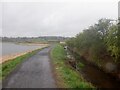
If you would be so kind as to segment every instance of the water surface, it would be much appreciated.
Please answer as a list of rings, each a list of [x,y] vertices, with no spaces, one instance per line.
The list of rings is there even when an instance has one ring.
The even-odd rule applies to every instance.
[[[1,53],[2,56],[10,55],[18,53],[20,53],[30,50],[32,50],[43,47],[43,45],[38,45],[40,46],[36,45],[32,45],[18,44],[6,42],[2,42],[2,44],[0,41],[0,43],[2,46],[2,48],[0,48],[0,51],[2,51],[2,55]]]

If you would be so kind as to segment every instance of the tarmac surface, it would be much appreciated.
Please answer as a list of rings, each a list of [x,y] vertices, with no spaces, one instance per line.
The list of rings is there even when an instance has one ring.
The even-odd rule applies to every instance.
[[[55,80],[53,76],[52,69],[52,67],[50,63],[49,52],[51,48],[52,47],[47,47],[49,48],[46,48],[40,51],[36,54],[23,62],[23,63],[18,66],[17,67],[11,74],[7,77],[6,78],[3,82],[3,88],[56,88]]]

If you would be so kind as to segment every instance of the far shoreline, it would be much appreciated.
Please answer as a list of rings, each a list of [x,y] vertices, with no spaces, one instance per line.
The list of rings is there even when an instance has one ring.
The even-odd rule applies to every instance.
[[[14,44],[25,45],[33,46],[46,45],[50,45],[47,43],[30,43],[24,42],[20,43],[22,42],[18,42]]]

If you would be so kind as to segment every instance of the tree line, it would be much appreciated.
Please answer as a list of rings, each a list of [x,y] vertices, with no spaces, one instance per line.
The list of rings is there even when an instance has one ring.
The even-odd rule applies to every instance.
[[[84,30],[78,34],[74,37],[69,39],[69,40],[66,41],[68,47],[79,54],[79,55],[83,57],[87,60],[91,61],[97,64],[97,65],[101,65],[103,61],[104,62],[107,58],[107,61],[110,60],[115,63],[116,63],[116,64],[120,62],[120,32],[119,27],[120,29],[120,23],[117,23],[116,21],[109,19],[104,18],[102,19],[101,19],[95,24]]]

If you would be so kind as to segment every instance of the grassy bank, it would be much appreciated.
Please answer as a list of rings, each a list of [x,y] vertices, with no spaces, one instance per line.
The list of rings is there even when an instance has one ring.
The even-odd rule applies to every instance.
[[[38,49],[23,55],[11,60],[9,60],[6,62],[5,62],[2,64],[0,66],[2,68],[0,72],[0,79],[4,79],[11,71],[15,69],[18,64],[22,63],[22,61],[32,56],[38,52],[38,51],[42,49],[43,48],[39,49]]]
[[[85,81],[82,76],[77,73],[77,72],[72,69],[67,65],[66,64],[65,62],[66,58],[66,53],[64,49],[61,45],[57,45],[52,49],[51,53],[51,57],[53,60],[54,69],[57,82],[58,87],[61,88],[93,88],[93,87],[90,83]]]

